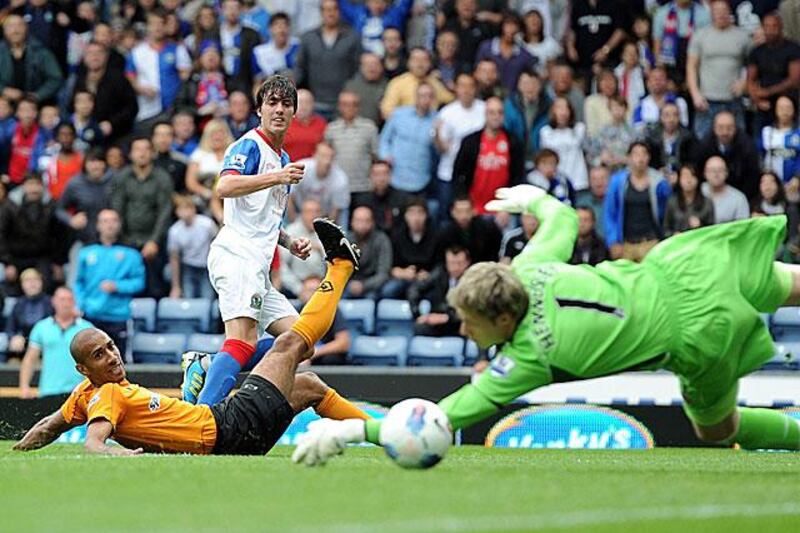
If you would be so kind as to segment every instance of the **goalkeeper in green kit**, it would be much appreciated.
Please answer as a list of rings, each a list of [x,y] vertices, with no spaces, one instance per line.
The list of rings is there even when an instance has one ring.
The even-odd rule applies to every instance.
[[[497,345],[497,355],[475,383],[464,386],[438,403],[455,429],[463,428],[487,417],[525,393],[551,383],[594,378],[634,370],[668,369],[679,377],[685,411],[701,440],[717,444],[737,444],[746,449],[800,449],[800,422],[771,409],[737,407],[738,378],[758,369],[775,354],[773,341],[759,314],[800,303],[800,267],[774,262],[775,252],[784,239],[787,219],[783,216],[762,217],[689,231],[663,241],[651,251],[640,265],[624,260],[601,263],[595,267],[568,265],[577,233],[577,213],[535,186],[523,185],[499,190],[486,209],[516,213],[527,212],[539,218],[540,228],[509,267],[495,262],[473,264],[447,298],[462,320],[461,332],[483,348]],[[296,463],[320,464],[342,451],[347,442],[368,441],[377,444],[381,421],[323,420],[315,424],[292,456]]]

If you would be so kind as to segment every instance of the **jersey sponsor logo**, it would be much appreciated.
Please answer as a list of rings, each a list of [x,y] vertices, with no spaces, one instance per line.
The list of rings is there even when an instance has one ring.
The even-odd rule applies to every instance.
[[[95,393],[93,397],[92,397],[87,405],[87,410],[91,409],[100,399],[100,392],[98,391],[99,392]]]
[[[159,395],[154,393],[155,394],[151,394],[150,400],[149,403],[149,407],[148,405],[150,411],[153,412],[157,411],[160,407],[161,404]]]
[[[317,290],[317,292],[328,293],[328,292],[332,292],[334,289],[333,284],[329,281],[323,281],[325,282],[321,283]]]
[[[515,361],[507,356],[503,355],[499,355],[493,359],[490,368],[491,376],[498,378],[507,378],[516,365]]]
[[[236,154],[232,156],[228,166],[231,168],[236,169],[243,171],[245,168],[247,157],[245,154]]]
[[[584,405],[550,405],[522,409],[511,414],[500,420],[490,431],[484,444],[488,447],[513,448],[560,448],[583,449],[647,449],[655,446],[651,432],[640,422],[626,413],[603,407]]]
[[[251,298],[250,303],[250,307],[254,309],[260,310],[262,306],[263,302],[263,300],[262,296],[258,294],[254,294]]]

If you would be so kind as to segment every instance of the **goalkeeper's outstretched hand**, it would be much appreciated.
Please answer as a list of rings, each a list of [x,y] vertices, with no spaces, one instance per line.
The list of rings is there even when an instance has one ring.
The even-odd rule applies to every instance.
[[[533,185],[524,184],[515,186],[510,188],[500,188],[496,190],[495,199],[487,203],[485,207],[487,211],[499,211],[513,213],[521,213],[525,212],[532,201],[547,195],[546,191]]]
[[[292,455],[292,461],[298,464],[303,463],[310,466],[324,465],[331,457],[341,454],[348,443],[361,442],[365,440],[365,424],[363,420],[353,419],[337,421],[328,419],[322,419],[309,424],[307,433],[303,437]]]

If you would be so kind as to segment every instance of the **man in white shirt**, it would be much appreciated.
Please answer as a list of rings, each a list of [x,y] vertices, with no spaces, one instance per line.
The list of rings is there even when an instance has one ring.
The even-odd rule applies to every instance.
[[[735,188],[727,184],[728,169],[725,160],[719,156],[712,156],[705,162],[704,175],[706,182],[702,184],[702,193],[714,203],[714,220],[716,224],[746,219],[750,217],[749,205],[744,194]]]
[[[320,205],[321,211],[320,215],[339,222],[344,225],[347,219],[348,210],[350,203],[350,196],[348,192],[348,178],[344,171],[334,162],[335,151],[330,143],[323,141],[317,145],[314,157],[301,160],[297,163],[305,165],[305,175],[301,183],[292,188],[290,196],[292,200],[288,206],[288,214],[290,221],[295,219],[297,209],[302,209],[303,204],[309,200],[315,200]]]

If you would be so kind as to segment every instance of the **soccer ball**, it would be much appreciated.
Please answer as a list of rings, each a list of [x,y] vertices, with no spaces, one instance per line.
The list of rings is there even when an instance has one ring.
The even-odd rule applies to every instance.
[[[421,399],[407,399],[393,406],[381,423],[379,440],[388,456],[401,467],[419,469],[429,468],[441,461],[452,442],[452,432],[448,418],[439,406],[429,401]]]

